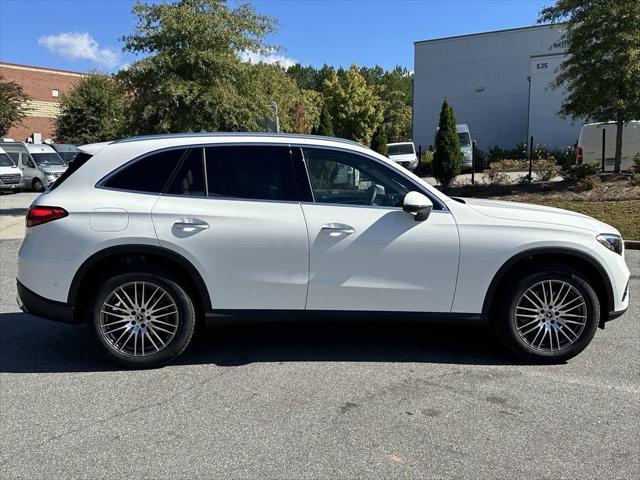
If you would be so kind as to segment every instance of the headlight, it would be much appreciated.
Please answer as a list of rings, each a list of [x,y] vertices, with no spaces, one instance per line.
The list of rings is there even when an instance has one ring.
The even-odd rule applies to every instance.
[[[622,255],[623,251],[623,241],[621,237],[617,235],[611,234],[601,234],[596,237],[597,241],[610,250]]]

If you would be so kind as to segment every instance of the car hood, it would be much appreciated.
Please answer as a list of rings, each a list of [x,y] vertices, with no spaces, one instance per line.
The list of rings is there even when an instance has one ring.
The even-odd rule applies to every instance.
[[[415,154],[403,154],[401,155],[390,155],[389,158],[394,161],[398,162],[399,161],[413,161],[417,158]]]
[[[63,173],[69,167],[65,166],[43,166],[41,168],[44,173]]]
[[[620,234],[615,228],[594,218],[578,213],[558,208],[517,202],[492,200],[464,198],[465,203],[478,212],[491,217],[509,220],[538,223],[553,224],[589,230],[597,234],[602,233],[609,233]]]
[[[14,166],[0,166],[0,173],[5,174],[11,174],[22,173],[20,169],[18,167]]]

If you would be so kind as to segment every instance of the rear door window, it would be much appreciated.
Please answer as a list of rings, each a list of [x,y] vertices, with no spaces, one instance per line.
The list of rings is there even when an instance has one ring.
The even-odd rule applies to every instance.
[[[104,187],[121,190],[149,193],[161,193],[164,189],[170,178],[174,170],[187,150],[186,148],[179,148],[150,154],[127,165],[107,179],[103,184]]]
[[[171,183],[166,192],[167,194],[176,195],[183,195],[197,197],[202,197],[206,196],[206,190],[204,170],[203,148],[195,148],[190,150],[185,159],[176,173]]]
[[[292,157],[288,146],[269,145],[259,146],[221,146],[209,147],[205,148],[208,191],[208,197],[230,197],[250,199],[287,201],[295,201],[301,199],[297,188]]]

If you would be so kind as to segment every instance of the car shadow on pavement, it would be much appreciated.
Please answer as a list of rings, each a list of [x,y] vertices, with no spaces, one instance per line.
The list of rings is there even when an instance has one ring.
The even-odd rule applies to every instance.
[[[391,318],[387,321],[349,323],[327,322],[299,323],[242,324],[200,328],[191,347],[172,364],[177,365],[212,364],[222,366],[237,366],[260,362],[395,362],[495,365],[521,364],[501,348],[486,328],[463,326],[447,326],[419,323],[396,322]],[[0,373],[79,372],[121,370],[99,356],[90,345],[87,330],[81,326],[69,325],[47,321],[22,313],[2,313],[0,317]]]

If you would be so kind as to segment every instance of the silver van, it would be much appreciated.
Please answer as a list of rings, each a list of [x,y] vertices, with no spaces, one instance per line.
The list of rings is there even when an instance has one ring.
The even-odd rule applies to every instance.
[[[31,188],[38,192],[42,191],[47,187],[53,184],[57,178],[61,176],[67,168],[67,166],[63,159],[50,146],[43,144],[17,143],[2,143],[1,146],[21,170],[23,175],[23,180],[25,188]]]

